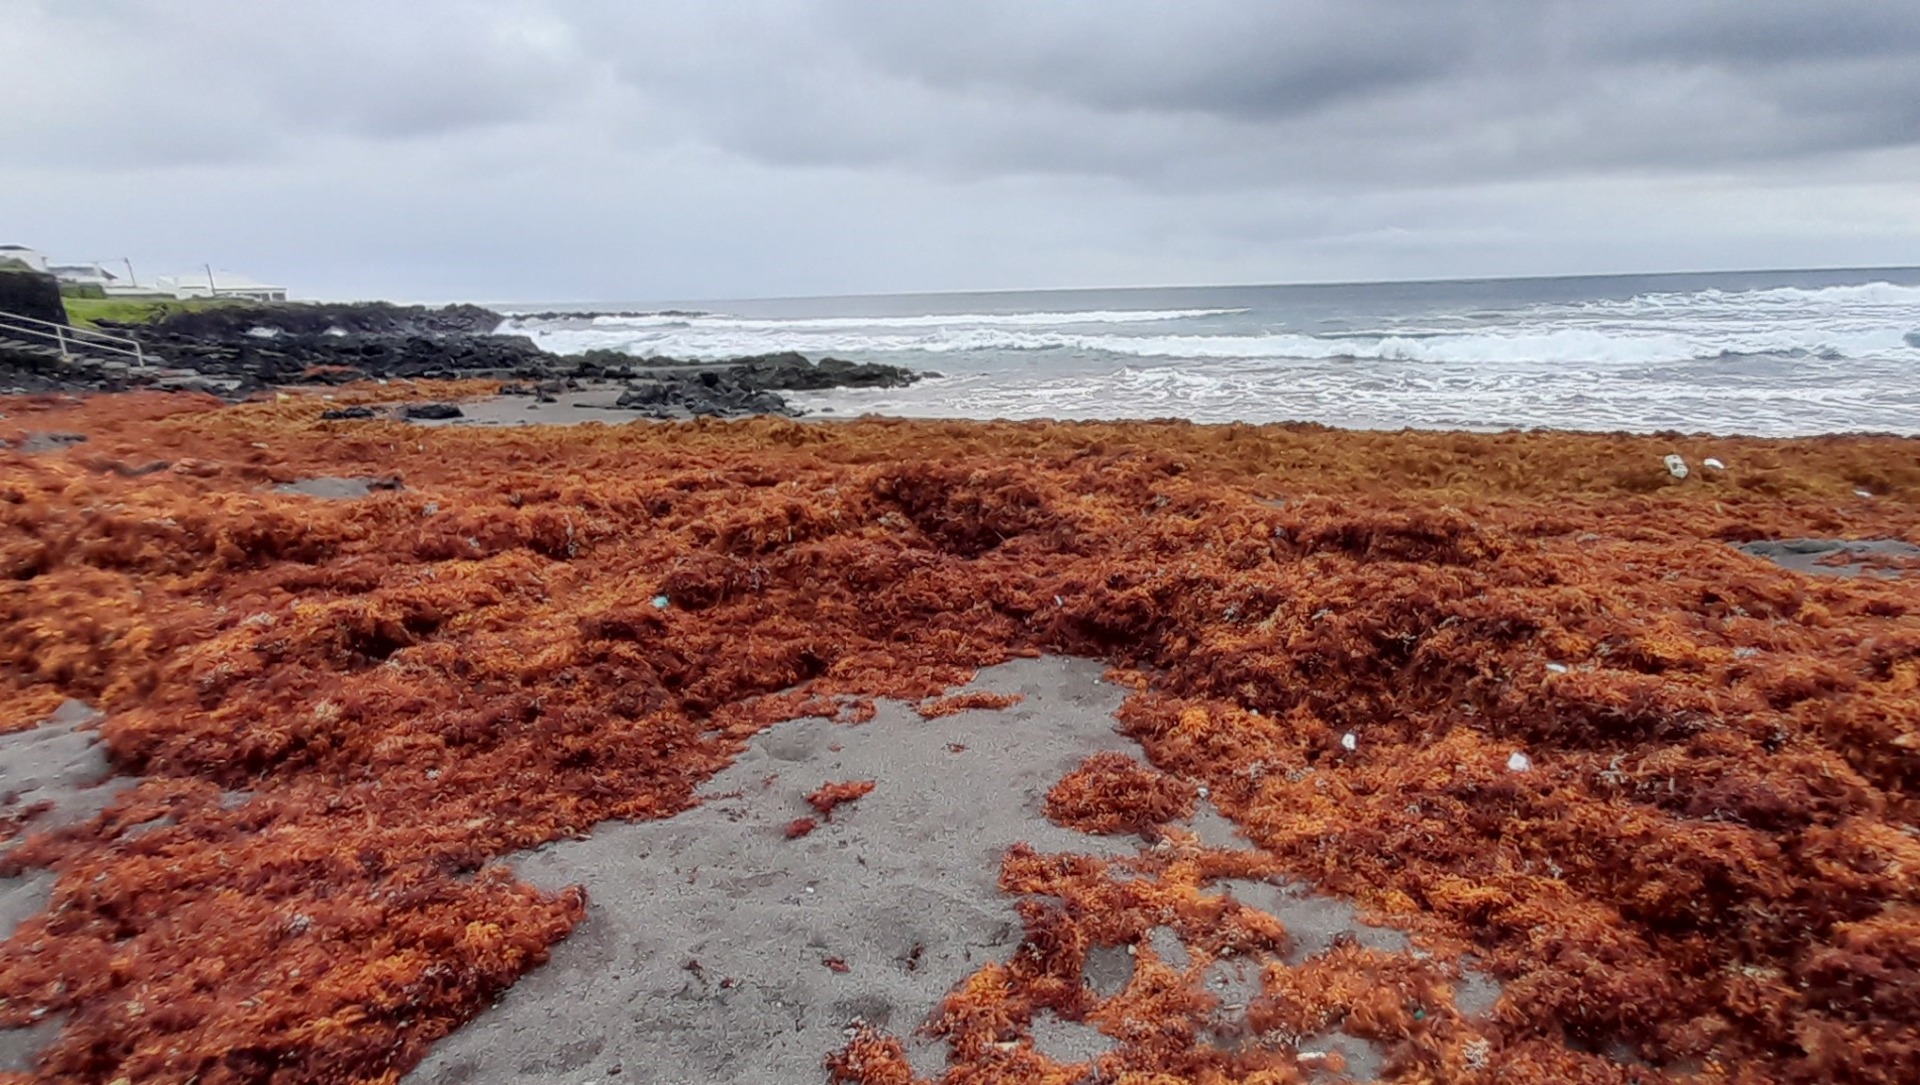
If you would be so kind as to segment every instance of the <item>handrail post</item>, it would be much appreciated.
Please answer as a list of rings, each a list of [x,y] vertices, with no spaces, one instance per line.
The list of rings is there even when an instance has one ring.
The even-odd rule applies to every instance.
[[[56,324],[55,329],[56,339],[60,353],[63,359],[69,359],[71,356],[67,348],[64,328]]]

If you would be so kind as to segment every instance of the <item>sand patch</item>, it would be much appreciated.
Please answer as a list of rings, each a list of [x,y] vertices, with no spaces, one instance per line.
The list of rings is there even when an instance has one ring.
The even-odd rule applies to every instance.
[[[643,1081],[669,1074],[677,1082],[824,1082],[822,1062],[860,1022],[909,1038],[951,987],[985,962],[1006,957],[1023,938],[1014,900],[996,885],[1001,854],[1017,840],[1051,850],[1125,854],[1134,842],[1097,840],[1047,823],[1040,810],[1047,788],[1092,753],[1133,748],[1115,732],[1112,716],[1125,692],[1101,681],[1097,662],[1057,659],[1016,661],[984,672],[969,690],[1026,696],[1010,710],[968,711],[930,722],[900,702],[882,702],[872,722],[852,727],[810,717],[773,727],[705,787],[703,805],[666,821],[602,825],[589,838],[540,848],[515,863],[520,875],[546,888],[584,882],[590,897],[588,917],[545,966],[523,978],[493,1007],[437,1047],[408,1080],[425,1083],[582,1081],[621,1070]],[[805,798],[826,781],[874,779],[876,787],[797,840],[783,832],[792,819],[814,813]],[[946,1059],[942,1046],[922,1039],[908,1045],[918,1070],[936,1074]]]
[[[1792,571],[1813,575],[1849,577],[1870,576],[1898,577],[1907,568],[1920,564],[1920,547],[1900,540],[1886,539],[1853,540],[1803,538],[1757,541],[1741,544],[1736,548],[1744,553],[1765,559]]]
[[[113,776],[95,727],[104,716],[81,701],[69,700],[36,728],[0,735],[0,814],[18,836],[73,825],[96,816],[135,781]],[[20,876],[0,878],[0,942],[8,939],[23,922],[47,908],[58,875],[49,870],[31,870]],[[58,1035],[65,1015],[49,1014],[38,1024],[22,1029],[0,1029],[0,1072],[29,1070],[38,1051]],[[0,857],[10,850],[11,840],[0,845]]]
[[[1045,815],[1050,788],[1094,757],[1140,751],[1114,729],[1125,691],[1102,681],[1097,663],[1055,657],[1017,661],[985,670],[963,693],[1012,707],[967,710],[928,720],[910,703],[880,701],[872,721],[855,727],[807,717],[772,727],[704,788],[702,805],[669,820],[603,824],[588,838],[541,847],[514,861],[519,875],[550,891],[578,882],[589,890],[588,917],[545,966],[520,979],[495,1005],[438,1046],[407,1080],[427,1085],[602,1080],[617,1075],[688,1082],[824,1082],[823,1059],[864,1027],[899,1036],[916,1076],[936,1079],[947,1066],[947,1042],[920,1032],[960,982],[1024,950],[1020,897],[998,885],[1003,853],[1018,841],[1041,852],[1133,860],[1169,846],[1138,835],[1093,836],[1051,824]],[[1203,1039],[1224,1050],[1275,1044],[1248,1023],[1270,956],[1199,959],[1173,928],[1158,925],[1136,944],[1089,947],[1082,982],[1103,1002],[1127,992],[1145,955],[1219,1003],[1204,1019]],[[1281,919],[1295,939],[1291,965],[1341,945],[1409,953],[1406,933],[1362,922],[1350,903],[1317,896],[1295,883],[1221,879],[1213,887],[1237,903]],[[1006,1046],[1028,1048],[1060,1064],[1095,1064],[1123,1047],[1100,1024],[1042,1011]],[[1343,1052],[1352,1077],[1378,1069],[1386,1052],[1348,1035],[1301,1041],[1302,1069],[1316,1070],[1314,1050]],[[1181,828],[1200,847],[1249,848],[1228,819],[1205,800]],[[793,820],[818,814],[823,783],[874,780],[873,789],[839,805],[805,834],[788,836]],[[1488,977],[1469,973],[1477,992],[1499,989]]]
[[[15,450],[25,454],[40,454],[63,450],[85,442],[89,439],[83,434],[63,432],[33,432],[25,435],[13,446]],[[0,447],[4,446],[5,442],[0,442]]]
[[[396,478],[370,478],[318,477],[275,485],[274,491],[332,500],[351,500],[364,498],[379,490],[396,490],[402,487]]]
[[[105,809],[120,791],[132,785],[132,780],[110,781],[112,771],[95,727],[103,717],[98,711],[78,700],[68,700],[37,727],[0,735],[0,815],[17,821],[25,832],[55,829],[85,821]],[[10,932],[10,927],[0,928],[0,936]]]

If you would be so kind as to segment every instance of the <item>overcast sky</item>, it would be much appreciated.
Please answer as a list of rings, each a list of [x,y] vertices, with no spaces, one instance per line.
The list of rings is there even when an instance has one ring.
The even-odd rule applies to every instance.
[[[251,0],[0,0],[0,241],[32,244],[63,260],[132,259],[142,275],[211,264],[291,286],[298,296],[497,300],[650,300],[933,290],[1306,281],[1920,263],[1920,3],[1915,0],[1242,0],[967,0],[956,2]]]

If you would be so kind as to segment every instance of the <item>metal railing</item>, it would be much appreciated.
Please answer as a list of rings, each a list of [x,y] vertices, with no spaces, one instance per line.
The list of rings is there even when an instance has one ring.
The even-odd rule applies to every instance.
[[[19,338],[55,346],[63,359],[71,360],[76,353],[116,355],[131,358],[136,365],[145,366],[146,360],[142,345],[136,340],[87,328],[76,327],[14,314],[0,313],[0,337]]]

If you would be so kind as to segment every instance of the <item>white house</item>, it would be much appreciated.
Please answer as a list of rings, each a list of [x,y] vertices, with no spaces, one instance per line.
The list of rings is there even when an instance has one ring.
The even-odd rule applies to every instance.
[[[158,289],[180,299],[197,298],[234,298],[258,301],[286,301],[287,287],[267,284],[232,273],[203,271],[170,276],[162,276],[155,280]]]
[[[30,269],[43,272],[48,270],[46,258],[39,252],[29,247],[15,244],[0,244],[0,260],[14,260],[26,265]]]
[[[44,269],[54,275],[59,282],[82,285],[96,285],[106,289],[120,284],[120,278],[97,263],[77,264],[56,264],[48,263]]]

